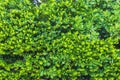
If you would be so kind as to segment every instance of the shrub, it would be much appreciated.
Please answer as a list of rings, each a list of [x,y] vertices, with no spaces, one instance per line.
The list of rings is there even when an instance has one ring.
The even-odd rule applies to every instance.
[[[35,6],[32,1],[28,0],[0,0],[0,11],[1,12],[0,19],[0,79],[3,80],[53,80],[94,80],[104,80],[108,79],[113,80],[120,80],[120,49],[119,45],[120,45],[119,41],[120,37],[119,35],[120,27],[120,15],[119,17],[120,11],[120,2],[111,0],[108,1],[94,0],[50,0],[43,2],[39,5]]]

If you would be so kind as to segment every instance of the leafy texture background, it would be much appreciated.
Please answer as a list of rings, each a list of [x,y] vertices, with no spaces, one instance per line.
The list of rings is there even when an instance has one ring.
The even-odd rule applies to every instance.
[[[0,80],[103,80],[107,79],[112,80],[119,80],[120,78],[120,20],[120,2],[116,0],[58,0],[47,0],[43,2],[37,6],[33,4],[33,1],[29,0],[0,0]]]

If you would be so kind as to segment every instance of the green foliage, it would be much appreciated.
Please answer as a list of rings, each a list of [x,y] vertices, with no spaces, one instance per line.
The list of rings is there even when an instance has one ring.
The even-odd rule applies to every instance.
[[[120,15],[119,17],[120,11],[120,2],[116,0],[58,0],[46,0],[42,2],[39,6],[35,6],[31,0],[0,0],[0,58],[0,80],[108,80],[106,79],[113,80],[119,80],[120,78],[120,35]]]

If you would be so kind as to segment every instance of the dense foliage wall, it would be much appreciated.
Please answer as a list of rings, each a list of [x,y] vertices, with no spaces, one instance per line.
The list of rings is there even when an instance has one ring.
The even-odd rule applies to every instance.
[[[0,80],[120,80],[120,40],[119,42],[120,36],[120,2],[117,0],[55,0],[47,0],[43,2],[37,6],[33,4],[33,1],[25,0],[0,0]]]

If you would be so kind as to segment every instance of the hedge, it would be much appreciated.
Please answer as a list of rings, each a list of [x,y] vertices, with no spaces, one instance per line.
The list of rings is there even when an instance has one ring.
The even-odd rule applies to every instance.
[[[120,2],[117,0],[44,0],[39,4],[35,5],[32,0],[0,0],[0,58],[0,80],[109,80],[119,80],[120,78],[120,21]]]

